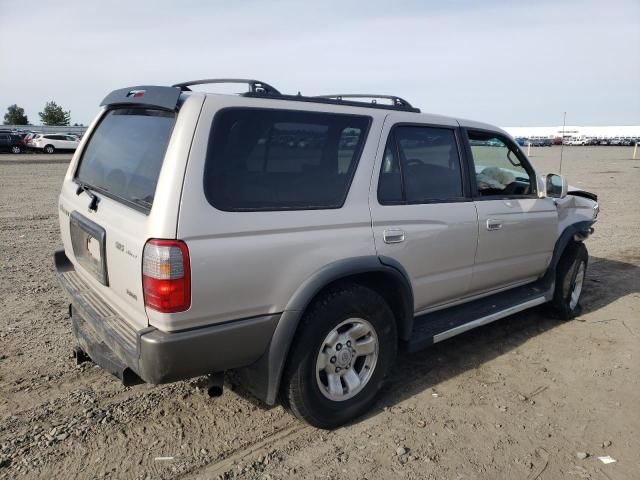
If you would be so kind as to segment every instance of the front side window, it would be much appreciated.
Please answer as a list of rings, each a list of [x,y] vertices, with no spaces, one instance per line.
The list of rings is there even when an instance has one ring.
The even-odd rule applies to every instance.
[[[411,126],[401,126],[393,129],[389,137],[385,150],[379,184],[378,195],[379,201],[384,204],[403,203],[424,203],[438,201],[453,201],[464,198],[460,159],[454,130],[446,128]]]
[[[209,139],[204,178],[205,195],[213,206],[223,211],[237,211],[339,208],[344,203],[369,126],[369,117],[348,115],[282,110],[234,108],[222,111],[216,115]]]
[[[529,169],[524,165],[516,150],[503,139],[495,134],[482,132],[469,131],[468,136],[473,158],[476,184],[480,196],[511,196],[530,195],[535,193],[535,186],[532,180],[533,176]]]

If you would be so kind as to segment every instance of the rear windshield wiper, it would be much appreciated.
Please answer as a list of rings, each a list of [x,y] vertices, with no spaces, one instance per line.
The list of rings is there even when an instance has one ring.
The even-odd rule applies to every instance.
[[[76,191],[76,195],[80,195],[83,191],[92,199],[88,207],[90,211],[97,211],[98,203],[100,202],[100,198],[92,191],[90,186],[83,183],[79,183]]]

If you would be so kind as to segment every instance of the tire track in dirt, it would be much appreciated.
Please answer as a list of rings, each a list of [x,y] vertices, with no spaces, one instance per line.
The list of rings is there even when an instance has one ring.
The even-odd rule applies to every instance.
[[[224,458],[195,471],[189,473],[182,478],[186,480],[206,480],[217,477],[233,469],[234,465],[238,464],[241,462],[245,464],[258,457],[269,453],[269,452],[282,447],[299,437],[314,430],[313,428],[300,423],[297,423],[278,430],[271,434],[241,448],[231,452]]]

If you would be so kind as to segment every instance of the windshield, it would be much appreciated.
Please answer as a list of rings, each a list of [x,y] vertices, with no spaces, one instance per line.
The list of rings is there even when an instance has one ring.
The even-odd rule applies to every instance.
[[[134,205],[144,210],[149,210],[152,206],[157,180],[175,120],[175,113],[161,110],[136,108],[122,108],[108,111],[92,134],[90,139],[84,150],[76,176],[77,182],[104,193],[111,197]]]

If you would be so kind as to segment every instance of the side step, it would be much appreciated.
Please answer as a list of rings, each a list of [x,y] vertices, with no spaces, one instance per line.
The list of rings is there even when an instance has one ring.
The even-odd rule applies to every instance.
[[[535,306],[545,303],[551,299],[552,291],[547,282],[538,281],[531,284],[519,287],[463,304],[415,317],[413,330],[410,340],[404,345],[407,351],[414,352],[472,329],[492,322]]]

